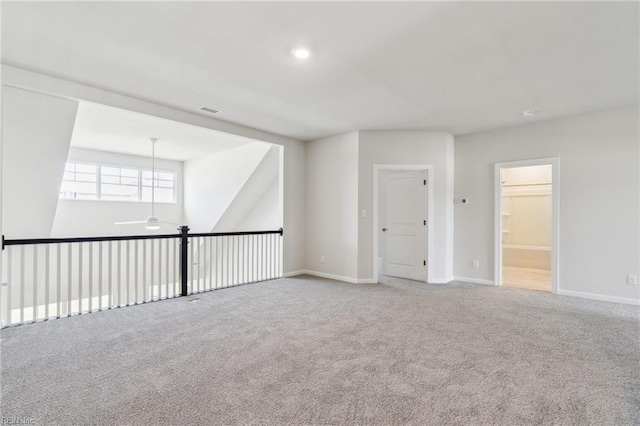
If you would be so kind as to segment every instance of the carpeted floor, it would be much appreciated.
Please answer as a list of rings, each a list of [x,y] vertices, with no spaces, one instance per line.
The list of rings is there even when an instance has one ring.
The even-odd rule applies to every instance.
[[[201,294],[195,303],[183,298],[2,330],[1,340],[2,416],[43,424],[280,425],[502,424],[625,425],[640,424],[640,325],[637,307],[562,297],[542,292],[466,284],[430,285],[388,278],[381,284],[349,284],[311,277],[296,277]]]

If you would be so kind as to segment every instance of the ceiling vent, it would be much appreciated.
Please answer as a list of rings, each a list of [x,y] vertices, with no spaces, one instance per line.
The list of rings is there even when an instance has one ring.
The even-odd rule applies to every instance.
[[[221,112],[221,111],[215,109],[210,107],[204,106],[200,107],[200,109],[201,111],[206,112],[212,114],[217,114]]]

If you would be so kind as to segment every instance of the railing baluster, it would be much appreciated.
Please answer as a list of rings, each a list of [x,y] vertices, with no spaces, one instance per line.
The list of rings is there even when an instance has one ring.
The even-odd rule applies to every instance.
[[[78,272],[79,270],[78,277],[79,275],[78,284],[78,314],[81,314],[83,310],[82,301],[83,291],[82,293],[83,277],[83,247],[84,243],[78,243]]]
[[[191,294],[195,293],[194,282],[194,245],[196,244],[196,240],[193,236],[189,241],[190,250],[189,259],[189,263],[190,269],[189,273],[190,291]]]
[[[103,266],[102,268],[103,262],[103,243],[101,240],[98,244],[98,311],[103,310]]]
[[[201,290],[200,272],[201,268],[201,241],[200,237],[196,237],[195,240],[197,242],[197,246],[196,251],[197,255],[196,272],[197,276],[196,287],[198,292],[202,291]]]
[[[134,275],[134,297],[135,301],[134,304],[138,304],[140,300],[139,299],[139,292],[138,294],[139,286],[139,276],[138,259],[139,253],[138,240],[134,240],[134,263],[136,267]]]
[[[235,257],[234,268],[236,272],[236,278],[234,282],[237,285],[241,283],[240,272],[240,250],[241,246],[240,241],[240,236],[233,236],[236,241],[236,245],[234,255]]]
[[[236,265],[237,264],[236,259],[236,239],[233,235],[229,237],[231,241],[230,258],[230,262],[231,286],[235,286],[237,284]]]
[[[265,271],[266,262],[265,264],[265,248],[264,235],[260,235],[260,242],[259,246],[260,250],[260,279],[261,281],[265,280],[266,276]]]
[[[274,235],[270,234],[267,236],[268,244],[268,248],[267,252],[268,260],[268,279],[273,279],[273,236]]]
[[[173,298],[177,294],[178,274],[177,262],[178,252],[178,240],[174,239],[173,259],[174,277],[174,283],[172,291],[172,296]]]
[[[207,263],[209,266],[209,290],[213,290],[213,238],[211,237],[207,237],[206,241],[209,246],[209,256],[207,259]]]
[[[13,286],[12,273],[13,265],[12,267],[13,259],[13,247],[7,247],[8,251],[7,252],[7,324],[13,324],[13,303],[12,290]]]
[[[226,287],[232,284],[231,278],[231,274],[230,272],[231,268],[230,249],[230,236],[228,236],[224,239],[226,239],[226,247],[225,251],[226,257],[226,263],[225,267],[226,271],[226,280],[225,287]]]
[[[220,241],[221,241],[220,237],[213,237],[215,242],[216,252],[214,261],[215,263],[215,283],[216,289],[219,288],[221,283],[220,272],[221,266],[220,268],[221,260],[221,255]]]
[[[249,268],[250,272],[249,277],[251,282],[255,281],[254,276],[255,278],[255,257],[254,250],[255,244],[254,239],[255,235],[251,235],[249,236],[250,240],[250,255]]]
[[[93,295],[93,242],[89,242],[89,267],[88,271],[89,275],[88,290],[88,311],[91,312],[93,311],[93,301],[92,303]]]
[[[49,309],[50,291],[49,287],[50,283],[50,254],[49,245],[45,245],[45,294],[44,315],[44,319],[49,319]]]
[[[165,267],[166,265],[165,272],[165,282],[166,298],[170,297],[169,285],[170,279],[170,272],[169,274],[170,268],[170,253],[169,240],[165,240]]]
[[[210,282],[209,285],[207,284],[208,280],[207,279],[209,274],[207,272],[207,266],[209,263],[209,246],[208,248],[209,238],[205,237],[203,239],[204,250],[203,263],[204,286],[204,290],[209,290],[210,286]]]
[[[162,298],[162,262],[163,254],[162,245],[162,241],[158,241],[158,280],[157,278],[158,284],[158,299],[161,300]]]
[[[155,242],[154,240],[150,240],[150,282],[151,286],[150,291],[150,301],[155,301],[154,296],[155,290],[154,292],[155,278],[154,270],[155,264]]]
[[[68,295],[67,302],[67,309],[66,316],[70,317],[72,314],[72,295],[73,285],[72,287],[73,279],[73,271],[72,267],[73,261],[73,247],[72,243],[68,243],[67,248],[67,291]]]
[[[115,291],[114,297],[116,302],[116,307],[122,306],[122,294],[121,290],[122,278],[122,252],[121,248],[122,244],[122,241],[118,241],[116,248],[117,248],[117,269]]]
[[[34,323],[37,319],[37,298],[38,276],[38,270],[37,266],[38,262],[38,245],[34,245],[32,250],[33,260],[33,285],[32,283],[33,294],[32,320]]]
[[[113,246],[112,241],[109,241],[108,248],[108,299],[107,297],[108,303],[108,308],[111,309],[114,307],[113,300]]]
[[[143,263],[142,274],[142,289],[143,293],[142,296],[143,298],[142,303],[146,303],[148,301],[146,289],[147,289],[147,282],[146,278],[147,274],[146,261],[147,256],[146,255],[146,249],[148,240],[143,240],[142,245],[142,249],[143,253],[142,254]]]
[[[56,317],[59,318],[61,317],[61,303],[62,299],[61,284],[61,244],[56,245],[56,286],[57,290],[56,292],[57,298],[57,302]]]
[[[130,259],[130,242],[128,239],[126,242],[126,248],[125,252],[126,260],[126,285],[125,294],[126,298],[125,303],[126,306],[130,306],[132,304],[131,301],[130,286],[131,282]]]
[[[158,300],[162,300],[162,260],[163,256],[162,247],[162,241],[160,240],[153,240],[158,242],[158,274],[157,279],[158,285],[157,283],[158,291]]]

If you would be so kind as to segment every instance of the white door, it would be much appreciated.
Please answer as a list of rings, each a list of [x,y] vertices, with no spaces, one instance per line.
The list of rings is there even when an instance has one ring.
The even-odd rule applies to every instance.
[[[386,191],[383,219],[381,225],[382,238],[386,245],[384,260],[384,270],[386,275],[416,280],[426,281],[426,187],[426,171],[393,172],[385,179]]]

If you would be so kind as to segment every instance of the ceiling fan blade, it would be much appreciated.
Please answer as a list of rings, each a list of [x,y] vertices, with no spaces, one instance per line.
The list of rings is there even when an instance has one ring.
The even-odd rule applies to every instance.
[[[141,224],[145,224],[148,222],[145,220],[141,220],[143,221],[133,221],[123,222],[119,222],[113,223],[116,225],[126,225]]]

